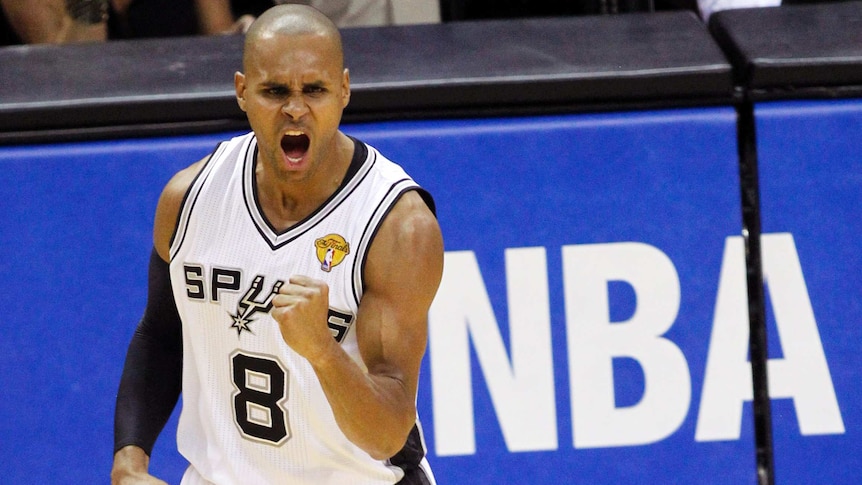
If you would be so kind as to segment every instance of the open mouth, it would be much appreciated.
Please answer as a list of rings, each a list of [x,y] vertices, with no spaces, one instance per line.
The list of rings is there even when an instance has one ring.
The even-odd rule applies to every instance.
[[[300,161],[308,150],[309,149],[310,141],[309,137],[305,134],[301,132],[288,132],[281,138],[281,147],[286,156],[290,161],[295,163]]]

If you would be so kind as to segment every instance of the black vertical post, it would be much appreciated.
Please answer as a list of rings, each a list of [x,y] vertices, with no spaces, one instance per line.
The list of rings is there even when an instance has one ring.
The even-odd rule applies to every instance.
[[[767,362],[767,339],[761,245],[761,225],[759,184],[754,113],[753,103],[746,95],[743,100],[737,104],[737,136],[742,205],[743,231],[745,251],[749,325],[749,347],[753,386],[753,407],[756,455],[757,481],[758,485],[774,485],[774,468],[771,411],[768,387]]]

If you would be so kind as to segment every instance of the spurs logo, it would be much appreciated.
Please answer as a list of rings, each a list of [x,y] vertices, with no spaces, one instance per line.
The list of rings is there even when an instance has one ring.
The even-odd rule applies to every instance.
[[[208,271],[203,265],[186,263],[184,268],[186,295],[190,300],[201,302],[223,303],[225,294],[238,294],[243,286],[242,271],[221,267],[215,267]],[[236,329],[238,338],[245,332],[254,333],[250,325],[257,313],[267,314],[272,308],[273,299],[286,281],[276,280],[267,294],[263,294],[265,277],[261,275],[257,275],[237,303],[235,312],[226,311],[232,321],[229,328]],[[330,307],[327,317],[327,325],[336,341],[341,342],[347,335],[355,319],[355,314]],[[338,263],[348,249],[345,245],[334,248],[332,266]]]
[[[236,329],[238,337],[245,331],[251,332],[249,325],[254,320],[251,318],[256,312],[268,313],[272,307],[272,301],[285,281],[279,280],[275,282],[266,298],[261,301],[257,300],[261,292],[264,279],[263,276],[258,275],[254,279],[251,285],[238,303],[236,314],[229,313],[232,319],[231,327]]]

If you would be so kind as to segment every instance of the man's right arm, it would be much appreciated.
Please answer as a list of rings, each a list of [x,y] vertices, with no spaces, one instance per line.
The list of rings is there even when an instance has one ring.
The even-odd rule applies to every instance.
[[[123,478],[142,473],[146,474],[148,459],[157,438],[169,418],[179,398],[182,378],[182,335],[181,325],[172,294],[168,264],[153,250],[150,258],[148,299],[146,309],[129,345],[116,401],[114,433],[114,446],[115,456],[112,478],[113,483],[122,483]]]
[[[180,396],[182,377],[182,327],[173,296],[168,262],[170,241],[174,231],[179,211],[188,188],[203,165],[203,160],[176,174],[163,190],[157,207],[154,228],[154,248],[150,256],[148,283],[148,296],[145,311],[129,345],[117,397],[115,416],[115,453],[111,475],[113,484],[141,483],[164,484],[148,474],[149,456],[157,438],[172,413]]]

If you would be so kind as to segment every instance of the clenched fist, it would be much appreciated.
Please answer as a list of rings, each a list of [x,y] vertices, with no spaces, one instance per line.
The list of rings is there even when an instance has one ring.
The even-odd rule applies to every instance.
[[[273,300],[271,314],[279,325],[283,339],[292,349],[312,363],[328,353],[335,342],[327,323],[329,300],[329,286],[322,281],[305,276],[299,275],[290,278],[287,284],[283,285]]]

